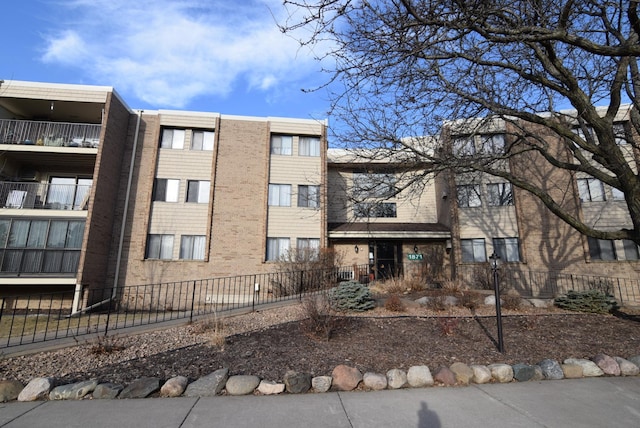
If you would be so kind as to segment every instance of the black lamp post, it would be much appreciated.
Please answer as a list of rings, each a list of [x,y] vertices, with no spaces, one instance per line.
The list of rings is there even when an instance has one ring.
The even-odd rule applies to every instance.
[[[491,268],[493,276],[493,282],[495,297],[496,315],[497,321],[498,343],[498,348],[499,352],[504,353],[504,348],[502,326],[501,309],[501,305],[498,279],[498,275],[499,263],[500,258],[495,252],[490,256],[491,264]]]

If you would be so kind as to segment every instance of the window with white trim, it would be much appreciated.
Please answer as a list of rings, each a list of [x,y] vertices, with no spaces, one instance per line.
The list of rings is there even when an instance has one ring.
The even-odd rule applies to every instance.
[[[192,135],[191,150],[204,151],[211,151],[214,149],[215,133],[212,131],[193,131]]]
[[[210,181],[206,180],[188,180],[187,185],[187,189],[186,202],[199,203],[209,203]]]
[[[271,135],[271,144],[270,153],[273,155],[292,155],[293,136],[285,135]]]
[[[476,239],[461,239],[462,261],[471,263],[472,262],[487,262],[486,253],[485,240],[482,238],[478,238]]]
[[[298,198],[297,203],[298,207],[319,208],[320,204],[320,186],[316,185],[298,185]]]
[[[316,157],[320,156],[320,137],[299,137],[298,152],[298,156],[305,156]]]
[[[514,204],[513,199],[512,187],[511,183],[508,182],[504,183],[493,183],[487,184],[487,202],[489,206],[508,206]]]
[[[179,186],[180,180],[174,179],[156,178],[155,180],[153,192],[153,201],[174,202],[178,201],[179,190]]]
[[[269,189],[268,202],[269,206],[291,206],[291,185],[287,184],[269,184]]]
[[[166,234],[149,234],[147,240],[146,254],[145,259],[157,259],[168,260],[172,259],[173,251],[174,235]]]
[[[161,142],[160,147],[170,149],[183,149],[185,140],[185,129],[169,129],[165,128],[163,130]]]
[[[505,152],[505,141],[504,134],[483,134],[481,136],[482,152],[492,154],[501,154]]]
[[[613,240],[605,240],[588,237],[588,242],[590,258],[593,260],[617,260],[614,242]]]
[[[271,238],[267,238],[267,242],[266,261],[275,261],[279,260],[288,255],[290,247],[290,238],[273,237]]]
[[[499,256],[502,261],[507,262],[520,262],[519,239],[515,237],[510,237],[508,238],[493,238],[493,245],[495,253]]]
[[[320,247],[320,238],[297,238],[296,243],[296,248],[298,255],[306,259],[310,260],[314,260],[318,258]]]
[[[456,187],[457,191],[457,198],[459,207],[469,208],[472,207],[479,207],[482,205],[480,195],[480,186],[476,184],[470,184],[468,185],[459,185]]]
[[[604,188],[603,184],[600,180],[593,178],[584,178],[582,179],[577,179],[577,183],[580,200],[584,202],[589,201],[605,201]]]
[[[205,246],[206,240],[204,235],[182,235],[181,237],[180,256],[179,254],[180,259],[189,260],[204,260],[205,256]]]

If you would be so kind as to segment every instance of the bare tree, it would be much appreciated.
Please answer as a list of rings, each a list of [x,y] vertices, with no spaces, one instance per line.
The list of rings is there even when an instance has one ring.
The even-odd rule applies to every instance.
[[[534,195],[553,213],[581,233],[600,239],[631,239],[640,245],[640,180],[637,173],[640,92],[638,0],[504,0],[284,0],[291,17],[281,25],[282,30],[299,38],[303,45],[315,46],[330,75],[326,86],[332,92],[332,113],[344,126],[335,137],[347,146],[384,156],[401,151],[405,186],[416,186],[439,171],[500,177]],[[632,227],[619,230],[604,230],[582,219],[575,209],[568,209],[559,193],[550,192],[548,183],[535,182],[522,173],[527,167],[564,169],[569,177],[588,176],[597,179],[624,195]],[[476,148],[471,152],[465,149],[461,136],[474,138]],[[481,136],[499,130],[506,136],[499,142]]]

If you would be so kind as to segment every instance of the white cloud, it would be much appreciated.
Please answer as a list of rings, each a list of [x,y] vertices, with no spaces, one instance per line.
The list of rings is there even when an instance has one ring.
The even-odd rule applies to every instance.
[[[300,49],[296,41],[280,32],[274,20],[284,19],[284,11],[279,0],[251,0],[242,2],[194,0],[141,0],[134,2],[127,0],[67,0],[54,22],[58,30],[48,36],[43,61],[76,67],[80,70],[90,72],[92,78],[128,92],[155,106],[179,108],[184,107],[195,97],[209,95],[224,97],[236,89],[248,91],[277,91],[284,84],[299,90],[309,78],[317,73],[318,65],[312,57]]]

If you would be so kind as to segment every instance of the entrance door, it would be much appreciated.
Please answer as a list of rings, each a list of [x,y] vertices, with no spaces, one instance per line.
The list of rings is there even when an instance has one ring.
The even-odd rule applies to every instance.
[[[375,242],[370,243],[369,253],[373,255],[373,261],[372,263],[376,273],[376,279],[383,279],[393,277],[399,275],[402,269],[401,262],[402,258],[401,251],[401,243],[390,241],[375,241]]]

